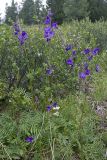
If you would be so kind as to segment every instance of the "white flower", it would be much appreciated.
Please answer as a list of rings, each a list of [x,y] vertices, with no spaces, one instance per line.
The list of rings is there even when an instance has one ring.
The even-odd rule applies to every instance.
[[[53,110],[59,110],[61,108],[58,106],[54,107],[53,106]]]
[[[55,116],[59,116],[59,112],[58,111],[52,114]]]

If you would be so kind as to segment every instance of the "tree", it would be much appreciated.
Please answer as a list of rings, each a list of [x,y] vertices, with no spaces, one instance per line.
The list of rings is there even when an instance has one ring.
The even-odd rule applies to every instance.
[[[105,0],[89,0],[89,8],[90,12],[89,16],[92,21],[94,22],[96,20],[100,20],[101,18],[106,19],[107,19],[107,1]]]
[[[36,0],[35,3],[35,12],[36,20],[37,22],[41,20],[41,13],[42,5],[42,1],[40,0]]]
[[[34,23],[34,19],[33,18],[35,14],[35,5],[33,0],[26,0],[23,2],[23,6],[21,11],[20,12],[20,16],[23,20],[24,24],[26,24],[30,25]]]
[[[53,20],[57,22],[59,24],[61,24],[63,21],[64,17],[64,13],[63,8],[64,0],[47,0],[47,9],[51,9],[51,10],[53,14]]]
[[[78,19],[79,20],[84,18],[88,16],[89,14],[88,7],[89,3],[88,5],[88,0],[66,0],[64,4],[64,9],[65,17],[68,21],[74,19]]]
[[[8,6],[8,4],[6,4],[6,18],[5,22],[8,24],[10,24],[10,20],[9,19],[11,19],[13,21],[17,20],[16,19],[17,13],[18,15],[16,4],[14,1],[15,0],[12,0],[11,6]]]

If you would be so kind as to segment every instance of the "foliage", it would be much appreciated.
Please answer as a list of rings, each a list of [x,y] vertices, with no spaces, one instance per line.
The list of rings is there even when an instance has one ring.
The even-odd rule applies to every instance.
[[[94,22],[97,20],[98,20],[102,19],[100,18],[107,19],[107,11],[106,13],[107,7],[107,1],[103,0],[89,0],[89,6],[90,16],[89,14],[90,19]]]
[[[34,23],[34,22],[33,18],[35,14],[35,10],[34,1],[32,0],[25,0],[23,4],[22,10],[20,12],[20,16],[23,20],[24,24],[26,24],[30,25]]]
[[[80,1],[76,0],[67,0],[66,2],[65,0],[64,6],[64,10],[65,16],[67,20],[78,19],[78,20],[82,19],[86,17],[88,17],[90,10],[88,10],[88,5],[89,5],[87,0],[78,0]]]
[[[11,6],[8,6],[7,4],[6,9],[6,18],[5,22],[8,24],[12,23],[11,22],[11,20],[14,21],[16,21],[16,17],[18,14],[17,7],[17,3],[14,2],[14,0],[12,0]]]
[[[46,30],[47,24],[44,26],[28,26],[21,25],[21,32],[20,30],[16,36],[14,32],[13,26],[8,26],[4,24],[0,26],[0,111],[0,159],[23,159],[28,160],[53,159],[60,160],[58,159],[73,160],[76,158],[82,160],[104,160],[106,151],[104,142],[104,136],[100,130],[99,124],[100,120],[87,99],[89,95],[95,99],[106,100],[106,91],[103,97],[104,88],[106,87],[106,52],[107,42],[105,41],[107,33],[107,22],[98,22],[94,24],[87,19],[79,22],[75,21],[58,26],[54,23],[51,24],[51,29],[56,34],[47,42],[43,35]],[[85,80],[81,79],[78,73],[83,70],[84,61],[89,63],[90,75],[87,76]],[[100,47],[100,52],[93,56],[94,57],[92,61],[87,61],[87,54],[83,53],[90,49],[91,49],[91,55],[95,50],[99,50]],[[28,37],[24,43],[20,44],[19,35],[23,33],[28,33]],[[94,82],[95,90],[89,94],[86,91],[87,84],[92,85]],[[73,61],[68,61],[72,56],[73,51],[76,51],[76,57],[73,56],[74,68],[67,63]],[[100,73],[96,73],[95,64],[100,64],[100,69],[104,68],[104,71]],[[55,106],[50,111],[49,107],[54,104]],[[99,91],[103,95],[98,95]]]
[[[54,159],[61,159],[63,156],[65,160],[69,159],[73,159],[77,154],[80,159],[94,160],[92,159],[104,160],[104,153],[105,151],[103,142],[101,140],[101,133],[97,134],[97,127],[96,125],[97,121],[97,117],[93,114],[93,110],[91,110],[84,98],[85,98],[82,94],[80,97],[72,96],[71,95],[65,99],[60,101],[59,104],[61,106],[60,115],[59,117],[54,117],[52,113],[41,113],[30,110],[30,112],[25,111],[20,114],[13,120],[14,117],[12,117],[7,113],[1,115],[0,124],[1,127],[0,138],[2,144],[5,148],[10,157],[14,159],[18,159],[22,158],[27,159],[28,157],[33,160],[36,157],[37,160],[44,158],[45,160],[46,158],[51,159],[54,153]],[[31,134],[34,138],[34,142],[30,144],[25,141],[25,137],[30,136]],[[9,156],[5,153],[3,146],[0,153],[0,157],[4,159]],[[79,98],[79,101],[76,100]]]
[[[41,22],[41,20],[42,22],[45,17],[46,15],[46,10],[44,6],[42,5],[42,1],[40,0],[36,0],[35,3],[35,19],[37,24]]]
[[[61,1],[57,0],[47,0],[47,7],[49,10],[50,8],[53,14],[53,21],[55,21],[59,24],[62,24],[64,18],[64,14],[63,7],[64,0],[59,0]]]

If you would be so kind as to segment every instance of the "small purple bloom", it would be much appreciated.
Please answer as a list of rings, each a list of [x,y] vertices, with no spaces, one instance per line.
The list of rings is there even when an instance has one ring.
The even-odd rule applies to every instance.
[[[92,53],[94,56],[98,54],[100,50],[99,48],[94,48],[92,52]]]
[[[14,23],[13,28],[14,26],[15,33],[18,33],[20,32],[20,28],[18,24],[16,23]],[[16,35],[16,34],[15,34],[15,35]]]
[[[88,69],[85,70],[85,75],[90,75],[90,70]]]
[[[15,35],[19,35],[17,34],[20,32],[16,31],[14,33]]]
[[[73,65],[73,60],[71,59],[69,59],[65,62],[69,65]]]
[[[93,58],[93,55],[89,56],[88,55],[88,59],[90,62]]]
[[[90,53],[90,49],[88,48],[86,49],[84,49],[84,53],[86,54]]]
[[[26,39],[28,39],[28,34],[24,31],[22,31],[22,32],[18,37],[19,40],[21,45],[23,45]]]
[[[47,15],[45,22],[43,22],[47,25],[51,23],[51,18],[48,16]]]
[[[47,41],[47,42],[51,40],[51,39],[54,35],[55,34],[54,31],[52,31],[51,27],[46,27],[44,30],[44,37]]]
[[[34,138],[30,136],[28,137],[27,138],[26,136],[25,141],[31,143],[34,141]]]
[[[51,10],[48,10],[48,15],[49,17],[53,16],[53,12],[52,14]]]
[[[51,75],[53,71],[52,69],[47,69],[46,72],[46,74]]]
[[[96,72],[100,72],[100,66],[98,65],[96,65],[96,69],[95,67]]]
[[[84,65],[84,69],[88,69],[88,63],[85,62]]]
[[[52,22],[52,28],[57,29],[58,29],[58,25],[55,21],[53,24]]]
[[[49,26],[45,28],[44,31],[46,33],[50,32],[51,30],[51,26],[50,28]]]
[[[86,74],[84,72],[80,72],[82,73],[79,73],[79,78],[84,79],[86,78]]]
[[[54,102],[53,105],[53,107],[57,107],[58,103],[57,105],[57,102]]]
[[[53,106],[47,106],[47,110],[48,112],[51,111],[52,107]]]
[[[73,50],[72,53],[73,56],[75,56],[77,52],[75,51],[77,50]]]
[[[70,44],[66,46],[65,50],[68,51],[72,49],[72,46]]]

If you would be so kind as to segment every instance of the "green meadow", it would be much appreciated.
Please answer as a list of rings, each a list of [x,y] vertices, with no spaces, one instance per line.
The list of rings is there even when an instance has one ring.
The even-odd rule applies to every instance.
[[[8,26],[4,24],[0,25],[0,159],[3,160],[107,160],[107,22],[101,21],[95,23],[91,23],[88,18],[79,22],[74,20],[70,23],[65,23],[59,26],[55,30],[55,34],[49,42],[46,41],[44,37],[44,26],[33,25],[28,27],[20,24],[23,31],[27,31],[28,37],[22,46],[20,42],[14,32],[13,26]],[[87,63],[90,70],[90,74],[84,78],[80,76],[80,72],[83,72],[84,63]],[[86,59],[92,54],[91,51],[97,47],[99,50],[98,54],[93,56],[92,60]],[[73,61],[73,65],[66,63],[71,57]],[[91,52],[86,55],[83,51],[88,48]],[[71,43],[71,49],[66,52],[66,47]],[[72,55],[73,51],[77,52],[75,56]],[[100,66],[96,71],[96,65]]]

